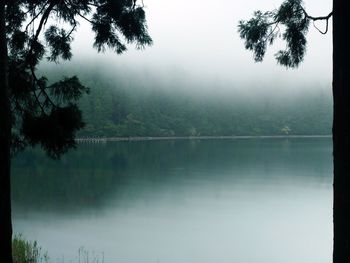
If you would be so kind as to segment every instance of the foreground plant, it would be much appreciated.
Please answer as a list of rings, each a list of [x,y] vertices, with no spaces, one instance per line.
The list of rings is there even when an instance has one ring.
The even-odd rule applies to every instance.
[[[15,263],[49,263],[49,258],[47,252],[43,252],[41,247],[38,245],[36,241],[33,242],[25,240],[22,235],[15,235],[12,241],[13,261]]]

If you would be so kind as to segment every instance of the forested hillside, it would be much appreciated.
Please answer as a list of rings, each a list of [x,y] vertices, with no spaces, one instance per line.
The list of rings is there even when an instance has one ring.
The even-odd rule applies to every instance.
[[[48,68],[43,72],[50,78],[54,80],[56,76],[77,74],[84,85],[90,87],[90,94],[85,96],[80,102],[86,124],[85,128],[77,135],[81,137],[91,136],[108,137],[151,136],[220,136],[243,135],[327,135],[331,133],[332,108],[330,92],[327,88],[305,87],[305,91],[292,93],[282,92],[279,96],[277,91],[272,98],[261,86],[261,92],[252,94],[248,91],[244,93],[237,93],[233,87],[232,92],[221,92],[215,86],[215,82],[209,83],[201,83],[188,80],[186,75],[179,79],[179,72],[175,72],[172,80],[166,80],[146,72],[129,72],[119,69],[107,71],[103,69],[85,65],[82,72],[79,66],[65,67],[65,71],[55,68]],[[279,86],[273,89],[283,91],[284,87]],[[200,85],[204,85],[202,91]],[[222,82],[217,84],[223,86]],[[271,86],[268,90],[272,90]]]

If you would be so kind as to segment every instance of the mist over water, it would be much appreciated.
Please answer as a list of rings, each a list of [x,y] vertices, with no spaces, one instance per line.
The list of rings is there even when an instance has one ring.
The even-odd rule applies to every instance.
[[[47,159],[39,149],[25,151],[13,161],[13,182],[14,228],[30,239],[36,239],[49,253],[54,262],[66,262],[77,257],[78,247],[85,246],[88,250],[105,254],[105,262],[145,263],[162,262],[173,263],[214,262],[289,263],[330,262],[332,238],[331,227],[332,146],[330,138],[306,139],[193,140],[187,141],[125,142],[90,145],[83,144],[57,162]],[[175,1],[145,0],[148,25],[155,44],[143,50],[133,48],[119,56],[110,51],[98,55],[92,48],[93,36],[88,26],[83,20],[73,43],[73,61],[57,64],[42,63],[39,70],[53,82],[64,76],[78,75],[84,85],[91,87],[91,94],[84,97],[80,103],[87,125],[79,136],[172,136],[231,135],[301,135],[330,134],[332,114],[331,83],[331,33],[324,37],[310,27],[308,51],[303,64],[297,70],[286,70],[276,64],[273,54],[285,44],[279,42],[268,52],[264,63],[254,63],[251,53],[245,50],[243,41],[238,38],[237,27],[239,19],[248,19],[255,9],[270,10],[277,7],[281,1],[248,0],[244,1],[214,0]],[[331,1],[308,0],[306,6],[312,15],[327,15],[331,7]]]
[[[331,139],[327,138],[303,139],[264,139],[125,142],[98,144],[80,144],[77,151],[69,153],[57,162],[45,158],[41,150],[27,151],[14,160],[13,171],[13,198],[15,231],[36,240],[48,251],[53,262],[69,262],[77,257],[79,247],[83,246],[90,251],[99,255],[104,254],[105,262],[147,263],[160,262],[221,262],[292,263],[327,262],[331,261],[332,227],[332,176]]]

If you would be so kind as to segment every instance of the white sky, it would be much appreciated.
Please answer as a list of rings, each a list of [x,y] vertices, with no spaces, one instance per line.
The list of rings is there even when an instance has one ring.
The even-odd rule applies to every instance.
[[[171,78],[171,74],[180,75],[194,79],[224,83],[225,88],[229,89],[234,86],[243,88],[254,87],[288,86],[294,88],[326,87],[331,89],[331,74],[332,44],[331,31],[325,36],[318,33],[311,24],[308,36],[308,50],[303,64],[296,70],[287,70],[277,65],[273,55],[278,50],[284,46],[279,43],[269,48],[263,63],[255,63],[251,52],[244,49],[244,45],[237,32],[238,20],[250,18],[253,11],[258,9],[267,11],[278,7],[283,0],[178,0],[174,1],[158,0],[144,0],[149,30],[155,44],[142,51],[136,51],[131,46],[128,52],[120,56],[110,52],[103,54],[98,54],[92,49],[93,35],[85,22],[81,22],[81,29],[77,32],[73,47],[73,54],[78,61],[81,57],[92,56],[97,63],[108,63],[110,68],[121,66],[140,69],[151,75]],[[316,16],[329,14],[332,6],[332,0],[305,0],[306,8],[310,14]],[[323,29],[325,25],[319,21],[318,26]]]

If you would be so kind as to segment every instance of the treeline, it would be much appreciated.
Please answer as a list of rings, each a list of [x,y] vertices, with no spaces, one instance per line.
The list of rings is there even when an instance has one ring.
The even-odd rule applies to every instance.
[[[215,92],[215,87],[203,87],[203,91],[197,87],[194,92],[191,85],[198,85],[185,79],[169,81],[152,76],[126,75],[119,72],[115,75],[107,74],[102,70],[94,69],[90,67],[87,71],[76,73],[86,86],[90,87],[90,94],[81,99],[80,104],[86,124],[85,128],[79,132],[78,137],[117,137],[140,136],[220,136],[243,135],[327,135],[331,133],[332,108],[331,95],[327,90],[314,88],[293,94],[284,93],[278,94],[260,92],[261,95],[245,93],[233,92]],[[49,71],[49,75],[58,75],[57,71]],[[58,73],[66,76],[70,71]],[[276,87],[277,91],[285,87]],[[268,89],[273,92],[273,88]]]

